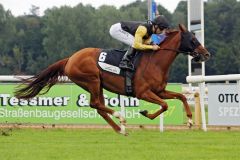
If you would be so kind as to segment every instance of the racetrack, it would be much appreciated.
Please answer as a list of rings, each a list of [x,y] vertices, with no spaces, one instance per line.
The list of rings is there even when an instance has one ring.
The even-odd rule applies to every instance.
[[[232,159],[230,160],[239,159],[240,141],[240,131],[229,131],[225,130],[204,132],[196,129],[190,130],[168,130],[162,133],[161,133],[156,129],[129,129],[130,135],[126,137],[115,133],[110,128],[100,129],[83,129],[43,128],[39,129],[21,128],[2,128],[0,131],[0,159],[3,160],[11,159],[18,160],[72,160],[70,159],[90,160],[162,160],[166,159],[171,160],[184,160],[188,159],[195,160],[206,159],[210,160],[212,159],[221,160]]]

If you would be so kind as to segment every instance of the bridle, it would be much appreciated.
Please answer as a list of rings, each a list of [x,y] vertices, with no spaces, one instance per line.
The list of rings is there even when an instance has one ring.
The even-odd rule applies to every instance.
[[[181,51],[177,49],[165,48],[160,48],[159,50],[171,51],[179,53],[182,53],[190,55],[191,53],[192,52]]]
[[[194,55],[199,54],[197,52],[193,51],[194,52],[181,51],[177,49],[176,51],[176,49],[166,48],[161,48],[158,50],[166,50],[175,52],[180,53],[186,54],[187,55]],[[195,54],[193,54],[193,53],[194,53]]]
[[[199,42],[195,44],[194,45],[193,51],[184,51],[180,49],[165,48],[161,48],[158,50],[165,50],[170,51],[178,53],[176,54],[182,53],[186,55],[190,55],[196,59],[196,58],[200,60],[202,59],[202,55],[194,50],[199,46],[200,45],[201,45]],[[155,54],[153,53],[158,53],[153,51],[150,53],[152,53],[149,58],[148,62],[145,66],[144,71],[143,69],[142,76],[145,71],[148,65],[151,60],[153,55]],[[180,47],[178,48],[181,48],[181,44]]]
[[[193,47],[192,48],[193,51],[185,51],[182,49],[178,49],[164,48],[160,48],[160,50],[166,50],[176,52],[178,55],[178,53],[182,53],[186,55],[190,55],[194,57],[202,56],[200,55],[201,54],[195,51],[195,49],[200,45],[202,45],[198,42],[199,41],[195,42]],[[185,42],[181,42],[181,44],[179,48],[182,48],[182,43],[183,43]],[[182,32],[181,36],[184,36]],[[187,36],[189,36],[188,34]],[[186,36],[185,37],[186,39]]]

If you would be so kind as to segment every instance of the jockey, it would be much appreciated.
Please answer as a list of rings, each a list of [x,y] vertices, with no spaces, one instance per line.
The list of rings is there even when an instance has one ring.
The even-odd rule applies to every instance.
[[[110,31],[109,31],[111,36],[116,39],[130,46],[119,65],[120,68],[125,69],[134,70],[134,66],[132,62],[132,58],[133,58],[136,51],[137,50],[157,50],[161,48],[157,45],[153,44],[152,46],[151,41],[151,35],[154,34],[161,34],[165,33],[166,29],[169,28],[169,24],[165,17],[161,15],[157,16],[154,20],[149,23],[140,22],[128,21],[117,23],[111,26]]]

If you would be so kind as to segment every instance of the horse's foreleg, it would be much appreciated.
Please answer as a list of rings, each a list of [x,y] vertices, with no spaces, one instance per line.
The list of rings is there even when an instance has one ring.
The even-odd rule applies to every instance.
[[[153,103],[160,105],[162,108],[154,113],[152,114],[148,113],[148,111],[144,110],[146,111],[141,111],[140,113],[146,117],[148,117],[150,119],[154,119],[162,113],[168,109],[168,106],[166,102],[157,95],[151,91],[150,90],[145,92],[141,95],[139,95],[141,96],[137,98],[139,98],[147,101]]]
[[[189,106],[187,102],[187,100],[185,96],[179,93],[174,92],[165,90],[166,91],[161,91],[163,92],[159,93],[158,97],[159,96],[164,99],[177,99],[181,100],[184,106],[184,108],[186,112],[188,118],[188,122],[187,124],[190,128],[193,124],[192,117],[192,113]]]

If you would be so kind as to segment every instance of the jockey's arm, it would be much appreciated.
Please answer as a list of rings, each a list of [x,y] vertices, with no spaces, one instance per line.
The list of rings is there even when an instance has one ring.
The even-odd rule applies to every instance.
[[[150,45],[152,41],[151,37],[150,37],[142,42],[144,43],[142,44],[145,44]]]
[[[143,44],[146,43],[146,42],[147,41],[143,42],[143,38],[147,33],[147,28],[143,26],[139,26],[136,31],[135,34],[134,42],[133,44],[133,48],[140,50],[153,49],[153,46],[151,45]]]

